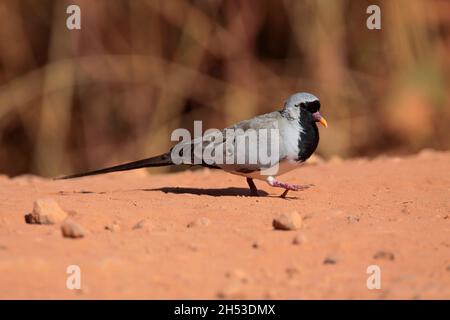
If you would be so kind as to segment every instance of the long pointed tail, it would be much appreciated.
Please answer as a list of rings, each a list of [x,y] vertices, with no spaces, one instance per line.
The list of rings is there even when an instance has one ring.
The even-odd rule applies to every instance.
[[[158,167],[172,165],[173,163],[171,159],[170,153],[166,153],[161,155],[141,160],[127,163],[111,167],[101,169],[92,171],[65,176],[57,179],[57,180],[62,179],[69,179],[82,177],[87,176],[102,174],[119,171],[123,171],[130,170],[147,167]]]

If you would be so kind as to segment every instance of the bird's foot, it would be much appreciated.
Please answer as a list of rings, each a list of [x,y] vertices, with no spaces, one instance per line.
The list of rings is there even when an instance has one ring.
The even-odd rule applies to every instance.
[[[290,184],[279,181],[272,177],[271,177],[267,179],[268,184],[273,187],[277,187],[285,189],[285,190],[280,196],[281,198],[285,198],[287,194],[290,190],[295,191],[301,191],[307,189],[313,185],[300,185]]]

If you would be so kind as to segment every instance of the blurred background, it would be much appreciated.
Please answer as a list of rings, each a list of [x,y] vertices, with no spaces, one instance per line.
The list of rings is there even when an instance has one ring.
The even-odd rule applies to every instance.
[[[283,1],[191,0],[80,0],[76,1],[24,0],[1,0],[0,5],[0,173],[12,176],[27,173],[52,176],[95,168],[150,156],[165,151],[174,144],[170,140],[171,131],[180,127],[192,129],[194,120],[203,120],[203,128],[220,128],[255,115],[279,109],[289,94],[300,91],[310,91],[322,100],[322,112],[331,126],[326,130],[321,129],[321,142],[317,153],[324,157],[374,157],[381,154],[399,155],[413,153],[424,148],[450,149],[450,95],[450,1],[440,0],[369,1],[287,0]],[[66,9],[71,3],[81,6],[81,30],[68,30]],[[380,5],[382,30],[367,30],[367,7],[372,4]]]

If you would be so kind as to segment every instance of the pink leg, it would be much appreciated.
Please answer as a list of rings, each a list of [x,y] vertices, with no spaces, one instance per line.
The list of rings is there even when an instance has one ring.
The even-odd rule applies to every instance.
[[[283,198],[284,198],[290,190],[296,191],[308,189],[311,185],[295,185],[286,183],[279,181],[272,177],[269,177],[267,180],[268,184],[273,187],[277,187],[285,189],[285,191],[279,196]]]
[[[268,183],[272,186],[275,187],[284,188],[282,189],[297,191],[304,188],[304,186],[298,185],[293,185],[286,183],[281,182],[277,180],[273,180],[272,183]]]

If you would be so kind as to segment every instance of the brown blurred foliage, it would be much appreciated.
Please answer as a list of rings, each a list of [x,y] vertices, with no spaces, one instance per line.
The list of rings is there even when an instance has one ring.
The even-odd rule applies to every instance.
[[[450,1],[439,0],[367,1],[290,0],[274,1],[102,0],[54,1],[46,0],[2,0],[0,4],[0,172],[15,175],[28,172],[49,176],[94,168],[149,156],[171,147],[170,134],[177,127],[193,128],[193,120],[203,120],[204,128],[220,128],[246,118],[280,108],[285,98],[294,92],[309,91],[321,98],[323,112],[331,127],[321,131],[321,142],[318,153],[324,156],[374,156],[380,153],[410,153],[425,147],[449,149],[450,91]],[[382,30],[368,30],[366,9],[371,3],[381,6]],[[81,6],[81,30],[68,30],[66,8],[70,3]]]

